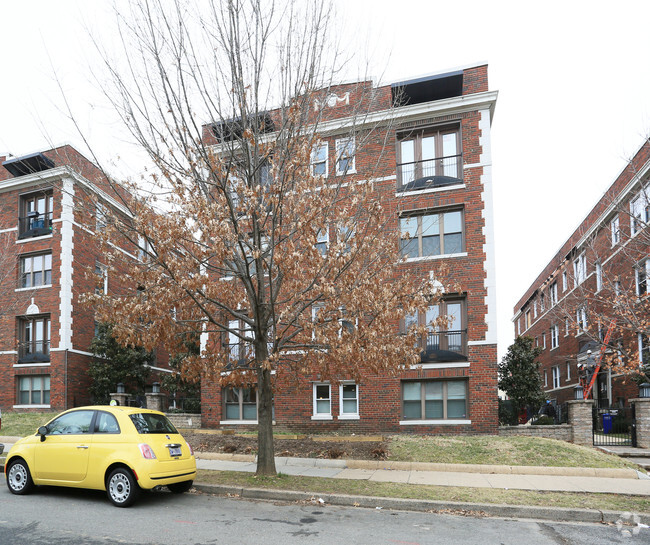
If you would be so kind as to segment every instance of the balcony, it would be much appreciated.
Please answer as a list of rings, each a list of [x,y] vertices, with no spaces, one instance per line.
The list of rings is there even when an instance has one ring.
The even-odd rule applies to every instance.
[[[432,363],[466,361],[468,360],[467,338],[467,329],[462,330],[454,330],[431,332],[428,333],[427,337],[421,340],[420,346],[421,350],[421,363]]]
[[[18,363],[42,363],[50,361],[50,340],[40,340],[38,341],[28,341],[19,343],[18,352]]]
[[[462,183],[462,154],[411,162],[397,164],[397,175],[399,191],[411,191],[445,187]]]
[[[18,239],[22,239],[52,234],[52,212],[40,214],[36,212],[29,212],[27,216],[19,218],[19,234]]]

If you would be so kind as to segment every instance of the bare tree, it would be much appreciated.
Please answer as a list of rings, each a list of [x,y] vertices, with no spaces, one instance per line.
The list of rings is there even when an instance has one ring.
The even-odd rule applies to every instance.
[[[88,295],[102,319],[114,323],[114,332],[122,342],[153,348],[162,344],[176,354],[188,334],[201,334],[201,355],[186,357],[183,373],[225,385],[258,385],[258,474],[275,474],[272,427],[273,372],[298,379],[310,373],[337,380],[371,374],[388,375],[420,360],[416,341],[425,326],[413,327],[405,336],[396,335],[399,320],[437,299],[439,283],[433,276],[425,283],[397,273],[399,238],[396,228],[386,231],[390,214],[372,180],[383,173],[378,159],[359,177],[346,171],[328,178],[311,166],[313,149],[320,143],[324,110],[344,62],[330,38],[331,12],[324,1],[275,3],[261,0],[229,0],[205,2],[199,14],[182,1],[141,0],[119,19],[124,61],[105,63],[117,92],[108,95],[137,142],[154,164],[148,176],[128,187],[138,198],[126,202],[133,220],[111,217],[103,234],[111,274],[137,289],[117,295]],[[346,111],[347,133],[337,137],[353,142],[358,155],[367,143],[380,151],[388,134],[391,99],[377,94],[369,81],[343,87],[353,97]],[[383,111],[386,117],[371,125],[366,117],[369,111]],[[348,146],[343,146],[336,163],[346,166]],[[122,251],[125,240],[133,251]],[[211,122],[203,128],[200,118]]]
[[[0,293],[2,293],[0,308],[0,322],[6,319],[14,319],[18,309],[25,309],[29,303],[30,299],[34,293],[30,289],[16,292],[16,285],[22,286],[17,277],[17,260],[15,252],[15,231],[0,233]]]

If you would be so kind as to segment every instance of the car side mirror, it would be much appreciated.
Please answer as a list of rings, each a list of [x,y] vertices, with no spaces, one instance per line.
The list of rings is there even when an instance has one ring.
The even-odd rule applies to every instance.
[[[48,429],[46,426],[42,426],[38,428],[37,433],[40,437],[41,442],[45,441],[47,433],[48,433]]]

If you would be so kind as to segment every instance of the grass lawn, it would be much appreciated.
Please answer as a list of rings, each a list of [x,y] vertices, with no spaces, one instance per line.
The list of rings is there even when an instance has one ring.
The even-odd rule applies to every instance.
[[[559,492],[544,492],[482,488],[450,487],[420,485],[332,479],[286,475],[280,474],[276,477],[256,477],[252,474],[237,472],[199,470],[196,482],[235,486],[300,491],[321,494],[340,494],[458,502],[469,502],[493,504],[545,506],[607,510],[625,512],[650,513],[650,498],[609,494],[598,494]]]
[[[39,426],[44,425],[58,413],[54,412],[33,412],[25,413],[4,411],[2,414],[2,426],[0,429],[0,436],[17,436],[21,437],[35,433]]]

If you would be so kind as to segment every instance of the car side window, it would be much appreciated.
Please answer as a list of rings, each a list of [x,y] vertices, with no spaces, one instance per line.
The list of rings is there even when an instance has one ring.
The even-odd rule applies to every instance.
[[[120,428],[116,419],[115,416],[109,413],[99,411],[97,417],[95,427],[95,433],[120,433]]]
[[[93,416],[93,411],[81,410],[64,414],[47,425],[48,431],[48,435],[73,434],[86,434],[90,433],[90,427]]]

